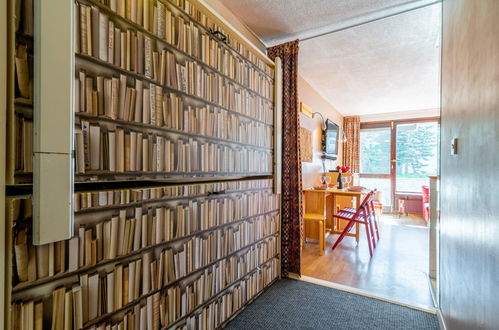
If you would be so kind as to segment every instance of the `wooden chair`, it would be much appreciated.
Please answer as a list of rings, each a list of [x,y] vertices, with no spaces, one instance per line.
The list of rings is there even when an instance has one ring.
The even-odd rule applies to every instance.
[[[374,191],[370,191],[366,196],[360,205],[360,207],[356,209],[348,208],[341,211],[334,215],[335,218],[337,218],[349,221],[347,225],[342,232],[332,247],[333,251],[343,239],[348,232],[352,229],[355,223],[364,224],[365,228],[370,255],[372,257],[373,253],[373,249],[372,245],[376,246],[374,235],[373,224],[373,218],[374,207],[372,206],[372,202]],[[377,224],[376,227],[376,234],[377,232]]]
[[[309,238],[319,239],[319,254],[322,256],[325,248],[326,222],[326,217],[324,208],[325,202],[325,193],[321,191],[304,191],[304,208],[305,212],[303,216],[304,222],[304,239]]]
[[[368,233],[368,239],[375,249],[377,245],[377,242],[380,238],[377,224],[376,213],[374,197],[377,190],[374,190],[371,197],[365,206],[363,212],[360,213],[360,217],[365,221],[367,221],[367,225],[369,226],[369,232],[365,231]],[[345,208],[341,210],[342,212],[355,213],[357,209],[353,208]]]
[[[370,229],[370,233],[372,237],[372,243],[375,248],[380,238],[378,226],[378,215],[383,213],[378,213],[378,209],[380,203],[375,199],[377,195],[377,191],[375,188],[372,192],[371,190],[372,196],[369,201],[366,205],[366,211],[365,213],[367,217],[366,219],[369,223]],[[350,213],[354,213],[358,210],[355,208],[348,207],[341,210],[341,211]],[[361,213],[361,216],[364,217],[364,213]]]

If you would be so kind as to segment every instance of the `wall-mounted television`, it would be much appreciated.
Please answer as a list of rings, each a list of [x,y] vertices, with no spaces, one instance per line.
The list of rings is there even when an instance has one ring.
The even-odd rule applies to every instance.
[[[338,151],[338,144],[339,126],[335,124],[335,123],[328,119],[326,121],[326,128],[323,132],[323,140],[322,138],[323,146],[323,150],[326,154],[330,154],[337,155]]]

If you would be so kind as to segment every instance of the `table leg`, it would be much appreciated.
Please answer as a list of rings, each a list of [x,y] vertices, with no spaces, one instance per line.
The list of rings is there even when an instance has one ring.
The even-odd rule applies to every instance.
[[[337,213],[336,202],[336,194],[332,194],[332,199],[333,201],[332,206],[333,212],[332,210],[333,215]],[[332,232],[337,231],[338,229],[338,224],[339,220],[337,218],[333,217],[332,226],[333,224]]]
[[[355,237],[357,245],[359,243],[359,239],[360,235],[359,230],[360,228],[359,223],[356,223],[356,230]],[[360,195],[355,197],[356,199],[356,208],[359,209],[361,201]]]
[[[322,257],[324,251],[325,245],[324,247],[325,241],[324,243],[325,235],[325,221],[319,221],[319,249],[320,249],[319,253]]]

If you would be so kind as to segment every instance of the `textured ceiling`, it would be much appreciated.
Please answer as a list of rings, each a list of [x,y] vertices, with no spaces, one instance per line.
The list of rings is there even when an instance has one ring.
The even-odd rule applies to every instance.
[[[350,29],[305,41],[300,45],[299,64],[299,72],[314,88],[344,115],[361,115],[438,108],[440,104],[440,81],[439,77],[440,47],[439,43],[440,29],[440,5],[435,5]]]
[[[299,71],[303,78],[344,115],[361,115],[438,108],[440,103],[439,76],[440,48],[440,4],[430,6],[330,34],[303,41],[300,43]],[[405,0],[317,0],[313,1],[293,0],[220,0],[269,46],[298,38],[302,39],[358,23],[367,21],[433,2],[432,0],[409,1]]]
[[[266,45],[274,45],[297,38],[301,39],[343,27],[412,8],[433,2],[436,0],[220,0],[224,5],[239,16],[250,29],[264,41]]]

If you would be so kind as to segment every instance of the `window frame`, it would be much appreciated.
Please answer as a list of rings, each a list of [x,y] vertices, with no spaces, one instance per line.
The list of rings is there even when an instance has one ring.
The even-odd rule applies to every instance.
[[[435,122],[440,126],[440,117],[425,117],[421,118],[404,119],[385,121],[361,122],[360,126],[360,130],[378,128],[390,128],[390,174],[367,174],[359,173],[359,178],[371,178],[390,179],[391,193],[390,199],[392,211],[395,205],[395,195],[423,195],[419,192],[402,192],[396,191],[396,147],[397,125],[401,124],[422,123]]]

